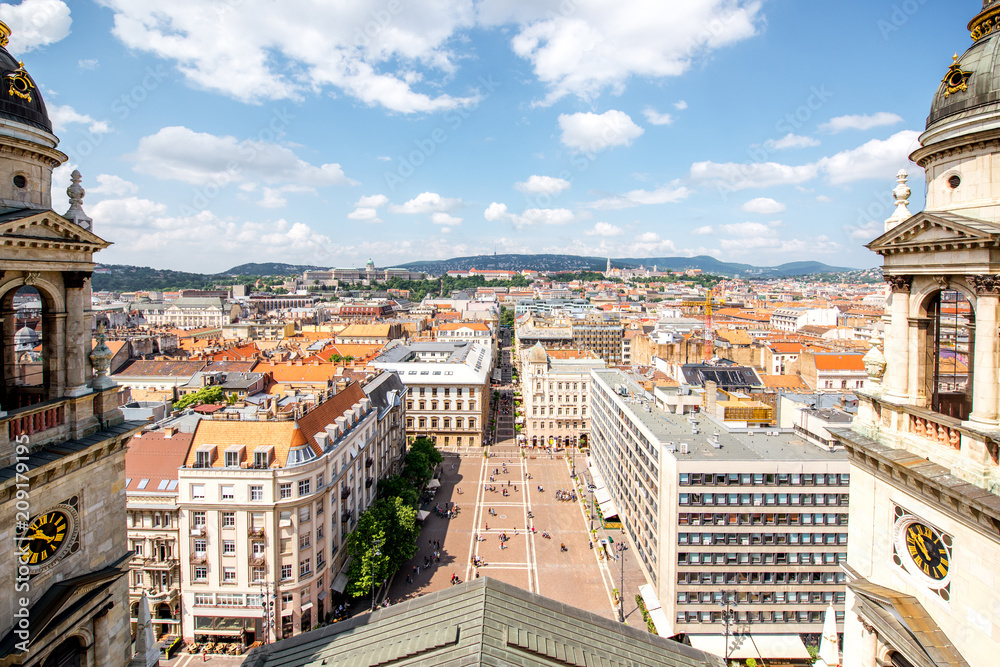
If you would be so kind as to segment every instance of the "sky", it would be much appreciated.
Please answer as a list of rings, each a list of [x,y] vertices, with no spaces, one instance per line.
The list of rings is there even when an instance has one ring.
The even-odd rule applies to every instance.
[[[704,255],[762,266],[809,260],[850,267],[876,267],[880,259],[862,246],[880,234],[894,207],[891,193],[899,168],[910,170],[911,212],[924,208],[924,174],[906,158],[917,147],[932,97],[953,59],[972,45],[965,26],[982,6],[979,0],[815,3],[796,0],[97,0],[0,2],[0,18],[14,30],[8,49],[23,62],[42,92],[68,162],[54,173],[53,208],[63,213],[71,169],[80,169],[95,232],[115,244],[98,255],[100,262],[213,273],[246,262],[285,262],[326,267],[377,266],[489,253],[566,253],[618,258]]]

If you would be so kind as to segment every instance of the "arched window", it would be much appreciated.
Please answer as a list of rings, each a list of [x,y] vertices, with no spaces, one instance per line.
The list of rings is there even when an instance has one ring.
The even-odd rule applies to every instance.
[[[927,349],[929,364],[925,372],[925,388],[931,409],[938,413],[958,419],[966,420],[972,410],[973,364],[975,339],[974,314],[971,303],[962,293],[954,290],[944,290],[936,294],[928,305],[927,312],[929,320]]]
[[[48,399],[49,376],[45,361],[46,352],[44,346],[45,334],[51,322],[39,292],[32,287],[22,287],[4,294],[0,308],[2,312],[3,352],[3,396],[0,400],[0,404],[8,408],[24,407]]]
[[[58,646],[44,663],[44,667],[81,667],[84,663],[85,652],[81,647],[79,639],[75,637],[71,637]]]

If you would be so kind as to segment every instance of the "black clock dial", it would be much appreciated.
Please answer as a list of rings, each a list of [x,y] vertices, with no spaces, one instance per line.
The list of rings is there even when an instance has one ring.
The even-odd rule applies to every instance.
[[[20,557],[22,562],[30,566],[39,566],[50,560],[61,548],[65,543],[72,529],[71,521],[67,514],[61,511],[53,510],[42,514],[34,518],[20,538],[21,546]]]
[[[933,529],[919,522],[915,522],[906,527],[904,534],[907,552],[914,563],[924,575],[938,581],[945,579],[949,571],[949,553],[939,533]]]

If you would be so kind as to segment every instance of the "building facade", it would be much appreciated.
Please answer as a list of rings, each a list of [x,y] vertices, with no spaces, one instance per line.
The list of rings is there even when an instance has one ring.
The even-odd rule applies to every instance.
[[[926,129],[911,159],[925,171],[927,184],[926,210],[913,215],[906,209],[910,192],[905,171],[897,175],[897,212],[886,222],[885,233],[867,246],[883,257],[883,272],[892,292],[886,309],[884,354],[875,346],[864,359],[871,381],[859,393],[859,412],[852,428],[836,433],[846,444],[852,463],[851,537],[846,571],[849,575],[844,660],[849,665],[993,665],[1000,650],[1000,590],[995,581],[1000,562],[1000,377],[998,325],[1000,318],[1000,183],[993,168],[1000,156],[1000,115],[992,101],[1000,91],[995,75],[1000,33],[992,29],[1000,2],[987,0],[969,25],[974,43],[965,53],[940,66],[944,77],[934,96]]]
[[[553,351],[548,354],[539,343],[524,353],[526,358],[521,363],[520,388],[524,408],[525,422],[520,441],[525,446],[578,446],[586,444],[590,428],[590,417],[588,413],[591,370],[605,368],[605,363],[592,352],[574,351]]]
[[[481,446],[484,440],[489,412],[490,389],[489,384],[493,360],[492,347],[473,342],[445,343],[416,343],[405,345],[394,341],[369,365],[396,373],[407,389],[406,406],[406,433],[409,440],[422,436],[430,437],[440,446]]]
[[[229,637],[235,642],[249,643],[266,638],[271,641],[309,631],[333,608],[329,597],[345,590],[346,538],[362,512],[374,501],[379,470],[379,413],[360,385],[354,383],[291,420],[238,421],[203,419],[198,425],[184,465],[179,471],[180,554],[183,583],[182,619],[185,641],[197,641],[212,637]],[[266,600],[275,604],[265,611]]]
[[[40,91],[23,65],[6,50],[10,29],[0,22],[0,66],[6,74],[0,110],[0,326],[3,353],[0,368],[0,553],[4,567],[0,568],[0,665],[126,665],[132,657],[128,618],[128,551],[125,526],[125,446],[142,425],[125,421],[118,407],[118,387],[106,376],[112,353],[100,335],[92,349],[91,277],[95,268],[94,254],[111,244],[94,234],[92,221],[84,212],[80,172],[74,171],[69,189],[71,208],[62,216],[51,210],[52,170],[68,160],[60,151]],[[32,372],[25,373],[15,352],[15,300],[30,295],[39,302],[41,352]]]
[[[830,604],[843,606],[845,593],[843,565],[847,555],[849,467],[845,455],[815,447],[793,436],[725,429],[725,425],[705,415],[687,417],[663,412],[655,406],[652,397],[619,370],[592,370],[591,469],[597,489],[594,495],[604,517],[616,515],[622,523],[629,546],[628,557],[638,560],[650,588],[643,591],[648,609],[662,606],[663,615],[656,619],[658,632],[666,637],[684,633],[694,646],[712,646],[722,629],[720,603],[726,590],[738,597],[737,626],[752,635],[765,660],[770,657],[767,642],[804,649],[799,635],[822,633],[824,611]]]

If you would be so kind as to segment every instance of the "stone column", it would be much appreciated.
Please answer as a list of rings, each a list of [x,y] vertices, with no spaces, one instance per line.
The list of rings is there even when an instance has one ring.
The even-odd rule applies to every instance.
[[[90,335],[85,318],[85,311],[89,310],[90,305],[85,298],[87,295],[85,290],[86,278],[90,275],[84,272],[68,272],[63,274],[66,303],[66,337],[65,348],[66,370],[66,396],[79,396],[90,391],[86,388],[88,365],[87,355],[90,351]]]
[[[1000,363],[1000,340],[998,340],[998,324],[1000,312],[1000,275],[987,275],[983,276],[970,276],[969,281],[977,292],[976,315],[976,336],[973,364],[973,410],[970,416],[971,421],[993,426],[998,425],[998,363]]]
[[[887,365],[885,388],[888,395],[897,400],[908,401],[909,397],[909,310],[909,299],[912,276],[886,276],[885,279],[890,285],[892,292],[890,328],[886,335],[885,354]]]
[[[64,396],[66,385],[65,359],[64,354],[65,349],[67,316],[66,312],[60,313],[43,313],[43,352],[44,380],[48,391],[47,399],[55,399]]]
[[[861,623],[863,627],[861,643],[862,643],[860,667],[878,667],[877,657],[878,651],[878,639],[873,627],[862,621]]]
[[[928,374],[934,375],[928,360],[933,358],[933,350],[930,350],[931,354],[928,358],[928,331],[933,319],[924,317],[908,317],[908,349],[909,353],[908,376],[909,395],[915,406],[929,408],[930,395],[927,390],[928,386]]]

